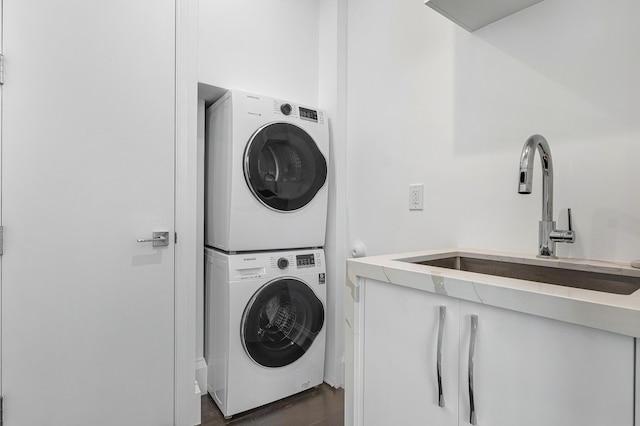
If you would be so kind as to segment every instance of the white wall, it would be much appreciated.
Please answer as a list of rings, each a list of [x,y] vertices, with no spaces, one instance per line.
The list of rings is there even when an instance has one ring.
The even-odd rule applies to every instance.
[[[327,262],[328,295],[327,312],[327,328],[329,332],[326,345],[325,381],[336,387],[342,386],[344,382],[344,365],[343,361],[344,345],[344,284],[346,273],[345,261],[347,244],[346,231],[346,140],[346,74],[347,66],[346,21],[347,3],[340,0],[320,0],[319,5],[319,107],[328,112],[331,118],[329,122],[331,138],[330,143],[328,217],[325,250]]]
[[[629,261],[640,257],[640,197],[636,194],[640,178],[640,51],[636,46],[640,36],[640,4],[635,0],[596,1],[592,0],[548,0],[470,34],[416,0],[400,2],[393,0],[350,0],[348,14],[348,168],[347,192],[349,239],[365,241],[369,255],[448,246],[465,246],[535,253],[541,209],[541,183],[538,157],[532,196],[517,195],[519,155],[524,141],[535,132],[544,135],[550,143],[555,169],[555,217],[560,227],[566,227],[566,208],[571,206],[577,238],[575,245],[558,244],[558,255]],[[408,212],[408,184],[425,183],[425,209],[421,212]]]
[[[318,0],[272,0],[266,1],[244,0],[199,0],[199,81],[214,86],[230,89],[237,89],[309,105],[316,105],[318,100]]]

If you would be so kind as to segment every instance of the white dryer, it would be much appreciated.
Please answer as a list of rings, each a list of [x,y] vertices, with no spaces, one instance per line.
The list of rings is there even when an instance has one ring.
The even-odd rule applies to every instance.
[[[324,253],[319,249],[238,254],[229,255],[212,249],[205,249],[206,265],[205,355],[208,368],[208,391],[225,417],[258,407],[321,384],[324,376],[326,287],[325,278]]]
[[[327,213],[329,138],[327,118],[322,111],[279,100],[231,90],[207,110],[206,173],[206,245],[229,252],[324,247]]]

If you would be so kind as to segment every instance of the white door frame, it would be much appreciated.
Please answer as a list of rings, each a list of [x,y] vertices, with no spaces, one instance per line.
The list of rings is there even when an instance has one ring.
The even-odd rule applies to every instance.
[[[0,226],[3,226],[2,217],[2,148],[1,150],[3,139],[2,137],[3,133],[3,111],[4,91],[3,86],[0,86]],[[0,0],[0,54],[4,54],[3,33],[4,35],[3,0]],[[2,385],[3,381],[2,368],[0,368],[0,394],[1,396],[3,393]],[[2,326],[1,322],[2,314],[1,309],[2,303],[1,290],[0,293],[0,330],[2,330]],[[1,254],[0,256],[0,289],[2,283],[1,279],[2,275],[2,263],[3,265]],[[2,343],[1,332],[0,334],[0,367],[2,364],[1,354],[3,353],[2,348]],[[3,250],[3,242],[0,242],[0,250]],[[5,73],[3,69],[1,73]],[[2,78],[4,78],[3,74]]]
[[[198,186],[197,163],[197,63],[198,13],[198,0],[176,0],[176,88],[175,137],[176,143],[175,198],[175,228],[178,235],[178,240],[175,246],[175,364],[174,425],[179,426],[191,426],[200,423],[200,400],[195,392],[196,324],[196,290],[197,256],[203,256],[197,245],[197,190]]]

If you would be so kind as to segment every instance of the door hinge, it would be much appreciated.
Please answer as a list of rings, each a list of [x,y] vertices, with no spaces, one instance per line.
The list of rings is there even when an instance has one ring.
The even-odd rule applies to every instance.
[[[3,426],[3,396],[0,396],[0,426]]]
[[[3,54],[0,54],[0,85],[3,85],[5,80],[5,58]]]
[[[0,226],[0,256],[3,255],[3,247],[4,243],[3,238],[3,226]],[[2,398],[0,395],[0,415],[1,413],[1,408]],[[0,419],[0,426],[1,426],[1,417]]]
[[[174,244],[177,244],[178,240],[178,236],[177,232],[174,232]],[[1,424],[0,426],[2,426]]]

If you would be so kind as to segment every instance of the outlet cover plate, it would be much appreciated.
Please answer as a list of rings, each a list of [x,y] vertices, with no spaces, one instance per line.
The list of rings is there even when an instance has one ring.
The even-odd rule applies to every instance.
[[[420,183],[421,184],[409,184],[409,210],[424,210],[424,184]]]

